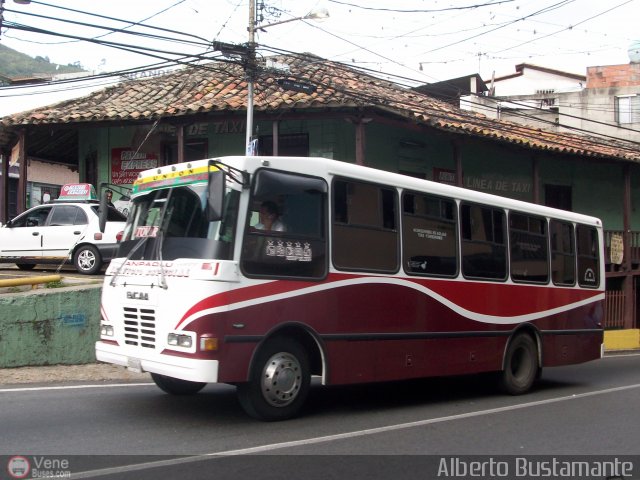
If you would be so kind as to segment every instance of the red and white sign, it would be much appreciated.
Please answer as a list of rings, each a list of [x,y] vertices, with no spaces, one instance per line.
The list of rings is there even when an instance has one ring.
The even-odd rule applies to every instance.
[[[156,153],[144,152],[137,152],[129,148],[113,148],[111,156],[111,183],[120,185],[125,184],[133,184],[140,172],[149,169],[158,167],[158,158]]]
[[[82,184],[67,184],[62,187],[60,192],[59,199],[62,200],[88,200],[97,198],[93,186],[89,184],[84,183]]]

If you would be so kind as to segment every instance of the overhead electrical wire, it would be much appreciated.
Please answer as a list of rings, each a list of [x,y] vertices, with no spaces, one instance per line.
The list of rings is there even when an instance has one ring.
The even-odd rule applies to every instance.
[[[432,13],[459,10],[466,10],[475,9],[486,6],[493,6],[505,3],[510,3],[515,0],[499,0],[486,3],[455,7],[448,7],[437,9],[404,9],[388,8],[365,6],[338,0],[327,0],[332,3],[358,8],[365,10],[401,13]]]
[[[597,14],[580,21],[568,27],[562,28],[562,29],[548,34],[543,36],[532,39],[514,46],[509,47],[492,53],[499,53],[523,46],[524,45],[555,35],[564,31],[571,30],[577,26],[599,17],[608,13],[623,6],[633,2],[635,0],[628,0],[624,2],[613,7],[607,9]]]
[[[102,25],[94,24],[67,19],[63,19],[34,13],[22,13],[25,15],[80,26],[104,30],[109,30],[109,33],[123,33],[121,34],[143,37],[153,39],[168,41],[174,43],[189,43],[193,44],[195,42],[172,37],[167,37],[156,34],[137,32],[122,28],[118,29]],[[188,37],[199,40],[201,45],[207,46],[211,43],[205,38],[191,34],[179,32],[174,30],[157,27],[147,27]],[[97,37],[79,37],[84,41],[88,41],[94,43],[100,43]],[[16,23],[7,20],[4,25],[9,28],[15,28]],[[10,9],[5,9],[6,12],[15,13],[20,13]],[[123,20],[115,19],[111,17],[105,17],[112,20],[116,20],[127,23]],[[31,27],[33,31],[42,30],[35,27]],[[68,34],[60,36],[67,36],[74,39],[73,35]],[[146,25],[137,24],[141,26]]]
[[[203,66],[195,64],[192,62],[206,60],[210,61],[213,60],[227,62],[231,64],[242,65],[242,61],[236,60],[228,60],[220,58],[211,58],[196,54],[184,54],[181,60],[163,57],[157,54],[181,55],[181,52],[174,52],[163,50],[129,45],[118,42],[101,41],[96,39],[89,39],[83,37],[64,35],[45,30],[37,29],[30,27],[22,26],[9,22],[10,28],[24,29],[30,31],[35,31],[49,35],[57,35],[70,37],[85,41],[92,41],[99,44],[114,48],[118,48],[149,56],[163,60],[167,62],[174,62],[179,65],[194,66],[197,68],[204,68]],[[362,96],[362,92],[358,92],[361,97],[369,102],[374,102],[375,97],[367,96]],[[149,38],[155,38],[164,40],[175,41],[176,39],[153,35]],[[119,32],[123,29],[109,29],[108,27],[100,26],[101,28]],[[610,137],[621,142],[627,140],[614,137]],[[582,131],[596,135],[598,133],[585,130]],[[197,36],[189,35],[200,40],[207,40]],[[171,31],[180,35],[188,35],[181,32]],[[343,68],[350,70],[354,68],[345,65]],[[378,102],[385,103],[383,99],[377,99]],[[138,34],[138,32],[122,32],[125,33]],[[177,43],[190,43],[185,41],[181,40]],[[314,57],[312,61],[318,61],[318,57]],[[307,22],[303,22],[309,25],[316,27]],[[417,104],[414,106],[419,107],[423,105]],[[130,23],[125,20],[118,20],[120,21]],[[338,65],[340,62],[331,62]],[[334,86],[328,86],[331,88],[337,88]],[[494,126],[495,122],[490,123]],[[157,27],[148,27],[152,29]],[[169,29],[160,29],[166,31]],[[354,91],[349,93],[353,95]],[[197,45],[202,47],[202,44]],[[567,126],[566,128],[572,128]],[[374,72],[378,74],[379,72]]]
[[[167,28],[150,25],[143,23],[146,20],[137,21],[133,21],[70,8],[58,5],[48,4],[48,3],[35,0],[31,0],[31,3],[42,5],[53,8],[98,18],[104,20],[108,20],[126,24],[130,26],[139,26],[144,28],[156,30],[164,32],[176,34],[197,39],[207,43],[207,39],[193,34]],[[67,19],[42,15],[27,11],[20,11],[5,8],[4,11],[34,17],[46,18],[51,20],[69,23],[75,23],[74,21]],[[111,33],[127,33],[126,28],[118,29],[107,27],[103,25],[88,24],[85,26],[90,26],[94,28],[98,28],[111,30]],[[169,8],[171,8],[185,0],[181,0]],[[152,18],[158,15],[157,13],[147,18]],[[166,11],[166,9],[158,13]]]

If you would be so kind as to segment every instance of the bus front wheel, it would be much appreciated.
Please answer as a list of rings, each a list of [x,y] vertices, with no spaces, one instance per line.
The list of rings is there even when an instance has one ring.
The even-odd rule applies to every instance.
[[[196,382],[179,379],[155,373],[151,373],[151,376],[156,385],[165,392],[174,395],[191,395],[197,393],[205,387],[206,383]]]
[[[284,338],[275,338],[267,342],[259,351],[252,366],[248,382],[239,384],[237,388],[238,398],[245,411],[252,417],[266,421],[274,421],[292,418],[299,412],[308,394],[310,383],[310,370],[308,356],[304,348],[296,340]]]
[[[539,376],[539,370],[536,342],[530,335],[522,333],[515,336],[509,344],[506,354],[504,364],[504,369],[500,375],[500,386],[503,391],[512,395],[519,395],[528,391]]]

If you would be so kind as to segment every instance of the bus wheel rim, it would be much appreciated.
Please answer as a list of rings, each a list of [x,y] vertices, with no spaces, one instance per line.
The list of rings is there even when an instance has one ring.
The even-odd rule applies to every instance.
[[[275,407],[284,407],[294,402],[300,391],[302,383],[302,369],[299,360],[292,354],[285,352],[280,352],[269,358],[263,370],[261,382],[261,390],[266,402]]]

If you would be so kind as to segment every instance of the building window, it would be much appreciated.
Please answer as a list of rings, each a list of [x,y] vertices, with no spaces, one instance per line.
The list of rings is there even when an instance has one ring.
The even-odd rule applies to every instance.
[[[640,96],[636,95],[628,95],[626,96],[619,96],[615,97],[615,119],[618,124],[623,124],[640,123]]]
[[[191,161],[207,158],[208,156],[208,141],[205,139],[195,139],[193,140],[189,140],[184,142],[184,162]],[[171,143],[166,143],[163,150],[164,154],[164,164],[169,165],[174,164],[178,162],[178,142],[173,142]]]
[[[277,137],[278,145],[278,156],[288,156],[309,157],[309,141],[308,134],[284,134]],[[273,136],[260,136],[258,140],[258,154],[264,156],[273,156]]]

